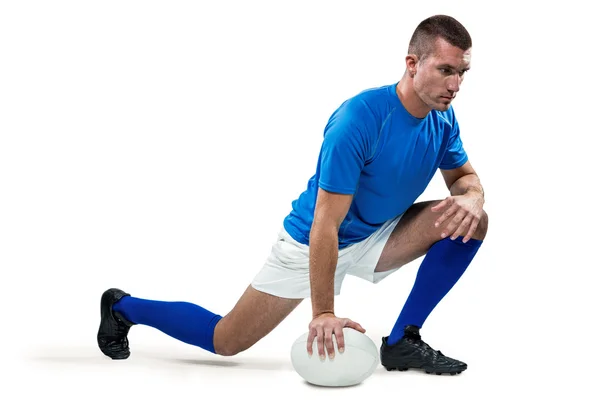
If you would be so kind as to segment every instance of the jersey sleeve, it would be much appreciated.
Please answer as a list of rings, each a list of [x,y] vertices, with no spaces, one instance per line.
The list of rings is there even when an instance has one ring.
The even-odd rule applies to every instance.
[[[463,146],[463,143],[460,136],[460,127],[453,114],[452,123],[450,130],[449,138],[444,156],[443,157],[440,165],[440,169],[450,169],[459,168],[467,162],[468,156]]]
[[[377,134],[377,126],[376,119],[367,106],[360,101],[354,100],[345,103],[332,115],[325,129],[323,141],[319,158],[319,174],[318,183],[320,187],[327,191],[344,194],[354,194],[357,188],[362,169],[372,156],[375,150]]]

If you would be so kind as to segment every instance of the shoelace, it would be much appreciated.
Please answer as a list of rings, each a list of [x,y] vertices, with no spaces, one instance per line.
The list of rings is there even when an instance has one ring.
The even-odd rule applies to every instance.
[[[443,353],[439,350],[435,350],[421,339],[421,336],[417,334],[413,334],[409,336],[406,337],[409,339],[414,342],[417,346],[426,350],[430,350],[435,353],[436,353],[440,356],[445,357]]]

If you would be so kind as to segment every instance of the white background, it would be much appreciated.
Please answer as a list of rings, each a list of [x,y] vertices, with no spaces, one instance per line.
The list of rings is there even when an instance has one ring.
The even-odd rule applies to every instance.
[[[557,394],[578,398],[598,398],[597,377],[597,232],[596,163],[598,155],[598,79],[596,18],[582,1],[535,6],[527,2],[273,1],[119,1],[4,1],[0,9],[0,241],[3,398],[30,398],[94,399],[123,396],[138,398],[205,398],[234,395],[274,398],[294,396],[363,398],[370,395],[400,398],[499,398]],[[465,275],[427,320],[422,334],[431,345],[470,364],[468,371],[455,377],[426,375],[420,372],[390,373],[380,367],[363,385],[334,392],[305,385],[291,367],[288,348],[309,325],[310,303],[305,302],[269,336],[248,351],[233,358],[223,358],[175,340],[149,327],[136,327],[131,331],[132,357],[119,363],[102,356],[96,345],[100,293],[109,287],[119,287],[139,297],[194,302],[222,315],[229,311],[263,262],[286,213],[313,173],[326,120],[342,101],[364,89],[394,83],[402,76],[408,40],[419,21],[438,12],[454,16],[469,29],[474,42],[472,67],[454,104],[467,151],[486,189],[490,225],[486,242]],[[390,330],[411,287],[420,259],[375,286],[349,276],[336,303],[337,314],[360,322],[377,345]],[[444,198],[447,193],[438,174],[421,199]]]

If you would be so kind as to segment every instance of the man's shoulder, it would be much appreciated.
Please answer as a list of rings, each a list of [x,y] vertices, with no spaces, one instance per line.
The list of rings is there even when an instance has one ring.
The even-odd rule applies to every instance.
[[[453,107],[451,105],[447,111],[441,111],[435,110],[430,114],[434,120],[438,121],[444,126],[449,128],[453,128],[457,123],[456,118]]]
[[[382,118],[391,111],[392,105],[390,93],[394,85],[385,85],[387,86],[374,87],[363,90],[357,93],[343,102],[334,114],[334,116],[342,114],[349,117],[354,118],[366,119],[370,122],[375,122]]]
[[[393,97],[389,95],[394,89],[395,85],[383,85],[385,86],[373,87],[362,90],[348,100],[349,103],[362,105],[364,107],[370,107],[372,108],[388,104]]]
[[[385,85],[364,89],[357,93],[354,97],[371,98],[376,98],[389,96],[390,90],[394,90],[396,84],[389,84]]]

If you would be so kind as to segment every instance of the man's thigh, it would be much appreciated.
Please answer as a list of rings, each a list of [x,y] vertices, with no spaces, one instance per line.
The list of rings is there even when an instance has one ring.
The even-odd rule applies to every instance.
[[[375,270],[377,272],[384,272],[397,269],[413,261],[426,254],[430,247],[437,241],[441,239],[441,233],[443,226],[436,228],[433,223],[440,215],[431,211],[431,208],[441,200],[430,201],[415,203],[407,210],[391,232],[387,239],[379,258]]]
[[[403,217],[401,214],[400,216],[388,221],[384,224],[368,238],[352,247],[352,263],[347,272],[348,275],[352,275],[373,283],[377,283],[397,270],[399,268],[391,268],[384,271],[377,270],[377,266],[382,255],[385,247],[396,227]]]

